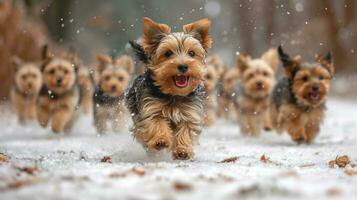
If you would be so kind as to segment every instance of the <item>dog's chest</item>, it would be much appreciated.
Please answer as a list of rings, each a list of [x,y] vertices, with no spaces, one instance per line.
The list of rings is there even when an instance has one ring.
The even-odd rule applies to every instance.
[[[238,98],[238,106],[240,111],[246,113],[255,114],[259,114],[266,111],[268,108],[269,103],[269,99],[267,98],[266,98],[259,100],[253,100],[249,98],[242,96]]]

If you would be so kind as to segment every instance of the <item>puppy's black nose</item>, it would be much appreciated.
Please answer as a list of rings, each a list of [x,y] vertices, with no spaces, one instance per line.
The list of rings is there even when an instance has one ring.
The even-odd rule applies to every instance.
[[[32,83],[30,83],[32,82],[28,83],[28,87],[31,88],[32,88]]]
[[[116,87],[117,89],[116,85],[112,85],[111,88],[112,91],[116,91]]]
[[[317,85],[312,85],[312,91],[316,92],[319,91],[319,86]]]
[[[259,81],[257,81],[256,84],[257,88],[263,88],[263,82]]]
[[[56,81],[57,85],[61,85],[62,83],[62,78],[58,78]]]
[[[178,67],[178,70],[183,73],[187,72],[188,68],[188,65],[184,64],[180,64]]]

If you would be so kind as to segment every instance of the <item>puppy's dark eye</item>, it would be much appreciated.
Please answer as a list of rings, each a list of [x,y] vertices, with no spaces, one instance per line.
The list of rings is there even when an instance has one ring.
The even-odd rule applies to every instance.
[[[37,75],[36,74],[32,74],[32,78],[37,78]]]
[[[63,70],[64,74],[68,74],[70,72],[66,69]]]
[[[170,50],[166,51],[164,55],[165,55],[166,58],[168,58],[172,56],[173,54],[174,53]]]
[[[53,75],[55,72],[54,68],[53,70],[52,68],[49,72],[49,74]]]
[[[303,76],[302,79],[304,82],[308,81],[308,77],[307,76]]]
[[[268,75],[268,73],[267,72],[263,72],[263,76],[267,77]]]
[[[121,83],[124,79],[122,76],[119,76],[118,79]]]
[[[108,81],[108,79],[109,81],[111,77],[108,75],[104,77],[104,80]]]
[[[249,74],[248,77],[248,79],[250,79],[254,77],[254,74]]]
[[[319,80],[323,80],[325,78],[323,76],[319,76]]]
[[[188,55],[191,57],[195,57],[195,55],[196,55],[194,51],[192,51],[192,50],[188,52]]]
[[[22,75],[21,77],[24,81],[27,77],[26,75]]]
[[[210,80],[208,79],[211,79],[211,75],[207,75],[206,78],[206,79]]]

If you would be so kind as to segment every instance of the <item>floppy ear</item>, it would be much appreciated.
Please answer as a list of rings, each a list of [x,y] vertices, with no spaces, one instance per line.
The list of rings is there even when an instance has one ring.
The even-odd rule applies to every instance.
[[[15,72],[16,72],[20,69],[23,64],[23,62],[19,57],[15,56],[11,58],[11,63],[13,64]]]
[[[241,53],[237,56],[236,61],[236,67],[239,73],[239,74],[243,74],[245,70],[249,68],[248,62],[250,58],[247,54],[243,53]]]
[[[333,76],[335,75],[335,72],[333,60],[331,52],[329,52],[324,56],[317,54],[315,56],[317,62],[318,62],[328,70],[332,77]]]
[[[127,70],[130,74],[133,73],[134,69],[134,61],[132,57],[128,55],[124,55],[120,56],[120,57],[116,59],[115,64],[121,67],[122,67]]]
[[[209,19],[205,18],[200,20],[183,26],[184,33],[194,35],[192,36],[199,40],[203,47],[206,51],[210,48],[211,48],[212,41],[211,37],[209,33],[211,22]]]
[[[279,45],[278,50],[279,57],[283,65],[285,73],[288,78],[292,78],[293,74],[294,74],[298,67],[301,63],[301,56],[295,56],[294,59],[291,59],[291,57],[283,51],[282,47],[280,46]]]
[[[98,72],[101,73],[107,66],[109,64],[113,62],[111,57],[107,55],[106,55],[101,54],[97,56],[98,65],[96,67]]]
[[[275,71],[277,70],[277,67],[279,63],[278,53],[276,48],[271,48],[262,55],[261,58],[263,60],[267,63],[268,63],[271,68]]]
[[[144,50],[147,55],[151,55],[157,47],[160,42],[165,35],[169,34],[171,30],[169,26],[165,24],[160,24],[155,22],[149,18],[144,16],[143,21],[143,46]]]

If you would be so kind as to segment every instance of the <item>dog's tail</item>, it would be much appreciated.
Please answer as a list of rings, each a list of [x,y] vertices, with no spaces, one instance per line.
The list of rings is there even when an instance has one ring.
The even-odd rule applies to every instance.
[[[144,63],[144,64],[148,64],[148,58],[141,44],[140,44],[136,41],[129,41],[129,43],[133,49],[135,54],[137,58],[138,59]]]

